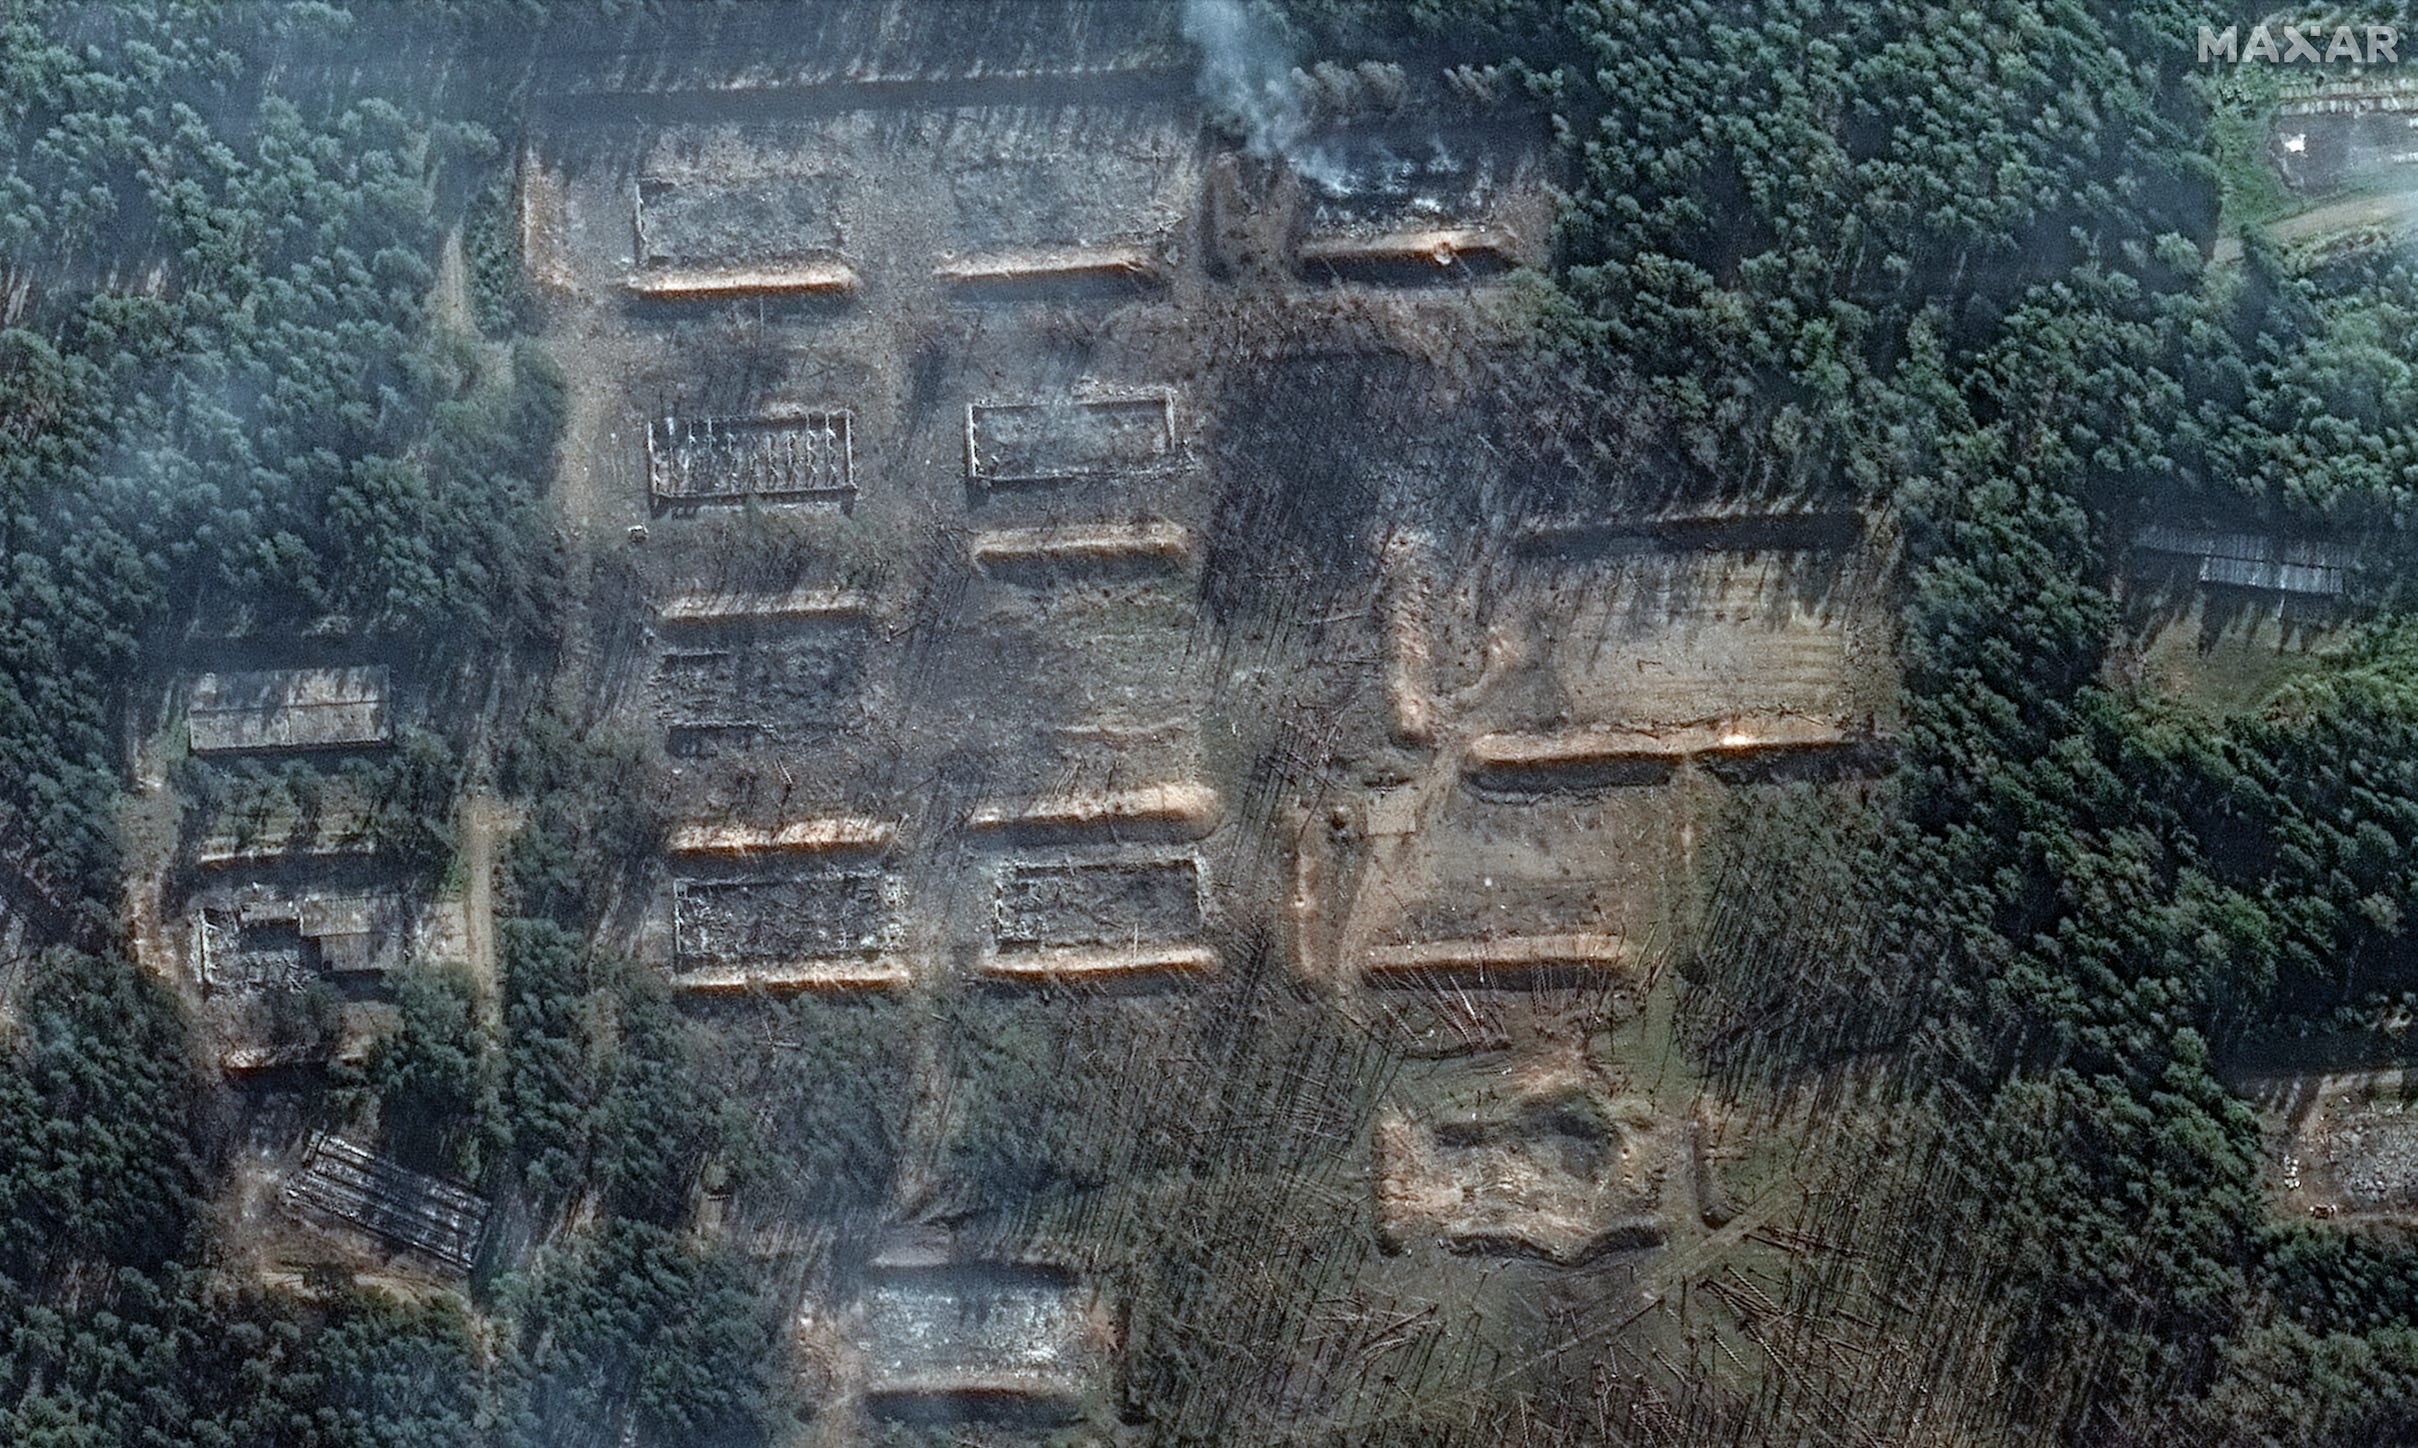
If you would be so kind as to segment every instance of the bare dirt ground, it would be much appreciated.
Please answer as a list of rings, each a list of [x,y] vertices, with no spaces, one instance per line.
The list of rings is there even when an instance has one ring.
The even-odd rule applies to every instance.
[[[437,280],[433,296],[435,317],[440,328],[466,336],[478,336],[478,328],[469,298],[467,265],[464,251],[461,227],[457,225],[448,230],[440,250]]]
[[[1886,694],[1855,672],[1854,637],[1879,621],[1877,581],[1849,555],[1706,551],[1654,552],[1510,567],[1462,586],[1477,593],[1470,615],[1448,622],[1429,651],[1437,691],[1462,699],[1459,715],[1494,718],[1509,727],[1553,726],[1574,721],[1649,727],[1791,715],[1855,722],[1885,706]]]
[[[2396,230],[2407,227],[2418,208],[2418,199],[2407,193],[2357,196],[2331,202],[2268,223],[2265,228],[2270,239],[2280,245],[2291,245],[2320,240],[2329,236],[2372,228]]]
[[[2322,203],[2263,224],[2261,230],[2268,241],[2280,249],[2313,248],[2370,237],[2380,244],[2408,227],[2418,212],[2418,197],[2404,193],[2356,195]],[[2229,235],[2218,238],[2212,250],[2212,260],[2219,265],[2238,263],[2244,253],[2240,237]]]

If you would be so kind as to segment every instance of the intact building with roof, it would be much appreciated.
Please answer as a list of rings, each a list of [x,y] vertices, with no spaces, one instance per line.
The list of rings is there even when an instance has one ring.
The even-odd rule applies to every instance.
[[[2137,530],[2132,541],[2135,553],[2186,564],[2196,559],[2196,580],[2199,584],[2292,594],[2337,597],[2346,591],[2349,572],[2356,562],[2356,549],[2348,543],[2277,538],[2261,534],[2154,525]]]

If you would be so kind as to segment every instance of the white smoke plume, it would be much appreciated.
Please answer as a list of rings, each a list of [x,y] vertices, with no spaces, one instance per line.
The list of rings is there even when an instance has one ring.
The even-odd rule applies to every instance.
[[[1303,144],[1312,120],[1285,36],[1264,10],[1237,0],[1185,0],[1181,24],[1185,37],[1202,47],[1203,61],[1198,84],[1203,100],[1241,126],[1247,154],[1264,159],[1283,158],[1309,179],[1331,185],[1341,183],[1338,164],[1320,149]]]

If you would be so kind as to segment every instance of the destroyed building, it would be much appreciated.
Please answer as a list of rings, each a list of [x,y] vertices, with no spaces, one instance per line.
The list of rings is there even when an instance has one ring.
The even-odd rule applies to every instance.
[[[414,1254],[436,1265],[466,1274],[474,1266],[488,1211],[485,1200],[461,1185],[403,1168],[344,1135],[322,1132],[311,1137],[300,1164],[284,1190],[282,1200],[288,1210],[303,1220],[361,1233],[386,1246]]]
[[[1602,1102],[1583,1091],[1538,1091],[1505,1111],[1438,1120],[1396,1110],[1380,1122],[1377,1133],[1380,1214],[1384,1229],[1397,1244],[1429,1235],[1454,1252],[1527,1252],[1568,1264],[1608,1251],[1660,1246],[1667,1233],[1663,1199],[1667,1178],[1680,1163],[1676,1134],[1641,1102]]]
[[[361,895],[250,899],[229,905],[203,905],[195,911],[193,951],[202,981],[213,991],[295,988],[326,976],[381,974],[397,964],[409,926],[407,912],[398,897]]]
[[[187,705],[187,731],[191,749],[200,754],[374,747],[393,741],[389,670],[382,665],[335,668],[278,670],[201,674],[191,681]]]
[[[1433,999],[1487,996],[1539,1014],[1578,1001],[1624,1052],[1685,931],[1692,833],[1774,757],[1820,780],[1870,769],[1862,747],[1891,733],[1884,552],[1864,515],[1799,499],[1590,497],[1556,511],[1517,388],[1504,277],[1550,258],[1555,200],[1534,116],[1465,107],[1440,126],[1365,117],[1324,125],[1282,159],[1251,153],[1202,117],[1185,54],[989,70],[962,91],[833,70],[681,95],[678,105],[583,82],[551,106],[522,166],[531,272],[604,383],[565,437],[568,512],[636,583],[599,630],[626,644],[597,680],[614,720],[661,742],[668,827],[633,945],[703,1015],[798,991],[958,997],[971,1018],[1007,998],[1202,1009],[1273,971],[1372,1035]],[[1522,1257],[1544,1272],[1654,1251],[1699,1229],[1676,1179],[1688,1103],[1646,1081],[1556,1068],[1554,1101],[1475,1110],[1454,1101],[1394,1100],[1347,1144],[1371,1250]],[[1094,1414],[1113,1356],[1101,1290],[1064,1267],[892,1261],[812,1302],[800,1341],[874,1418],[983,1416],[969,1405],[1018,1402],[1053,1420]]]
[[[743,498],[822,498],[843,502],[855,492],[849,416],[846,412],[819,412],[788,418],[670,418],[648,421],[647,432],[650,489],[664,503],[734,501]]]
[[[872,1419],[878,1421],[1003,1422],[1023,1427],[1064,1426],[1097,1415],[1106,1398],[1118,1342],[1109,1295],[1064,1266],[1044,1261],[962,1254],[946,1241],[910,1235],[885,1243],[848,1287],[808,1304],[799,1324],[805,1350],[822,1360]]]

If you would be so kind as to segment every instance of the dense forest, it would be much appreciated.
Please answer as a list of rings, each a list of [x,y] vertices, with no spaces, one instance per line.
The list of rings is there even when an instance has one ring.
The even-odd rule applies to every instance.
[[[2207,259],[2235,180],[2209,147],[2227,98],[2189,52],[2203,15],[2172,3],[1305,0],[1290,11],[1303,50],[1487,66],[1549,116],[1571,193],[1538,340],[1572,376],[1641,397],[1670,492],[1810,493],[1886,510],[1899,532],[1906,728],[1897,772],[1855,807],[1790,794],[1741,826],[1733,868],[1768,885],[1696,973],[1692,1003],[1711,1068],[1759,1092],[1813,1091],[1845,1076],[1928,1123],[1904,1145],[1899,1291],[1958,1303],[1971,1325],[1931,1349],[1955,1374],[2010,1383],[1972,1439],[2098,1444],[2395,1442],[2418,1434],[2418,1254],[2398,1240],[2272,1219],[2257,1192],[2257,1125],[2218,1075],[2230,1052],[2418,989],[2418,623],[2402,618],[2418,507],[2418,267],[2391,249],[2290,268],[2254,233],[2237,265]],[[528,816],[506,862],[501,984],[427,964],[397,982],[398,1027],[330,1079],[329,1120],[378,1121],[399,1160],[477,1183],[529,1221],[584,1214],[576,1247],[420,1301],[335,1279],[277,1292],[214,1272],[211,1202],[229,1144],[172,999],[132,964],[118,902],[125,739],[143,726],[130,682],[159,679],[196,635],[309,626],[387,642],[436,695],[476,701],[498,671],[544,667],[560,636],[566,566],[544,501],[565,384],[534,342],[495,218],[510,185],[512,66],[567,34],[645,7],[524,2],[417,6],[422,51],[337,64],[399,13],[381,5],[25,0],[0,10],[0,845],[9,885],[61,919],[0,1018],[0,1443],[79,1445],[760,1443],[793,1419],[771,1321],[740,1259],[682,1229],[704,1183],[835,1217],[883,1201],[898,1170],[902,1055],[881,1004],[785,1003],[806,1068],[756,1090],[743,1063],[708,1062],[655,974],[592,944],[601,880],[661,834],[629,778],[644,751],[536,711],[494,759],[434,732],[351,780],[398,860],[439,867],[461,778],[482,767]],[[2171,518],[2356,531],[2373,622],[2350,650],[2218,718],[2128,683],[2117,668],[2116,557],[2137,522]],[[942,1152],[962,1175],[1073,1195],[1110,1169],[1072,1149],[1073,1051],[1013,1020],[943,1032],[998,1120],[973,1114]],[[188,761],[178,788],[203,812],[236,815],[323,781]],[[469,256],[466,313],[436,303],[448,245]],[[1819,895],[1860,905],[1817,920],[1796,903]]]
[[[542,497],[562,408],[561,383],[544,353],[511,337],[511,291],[483,266],[467,326],[432,304],[446,232],[479,224],[510,179],[496,114],[445,113],[427,99],[437,73],[394,66],[363,85],[288,89],[263,83],[280,64],[306,72],[353,51],[382,7],[138,3],[11,6],[0,20],[0,290],[0,537],[8,580],[0,590],[0,838],[24,888],[63,911],[92,950],[51,949],[33,963],[12,1006],[0,1122],[0,1441],[28,1444],[592,1442],[581,1408],[627,1389],[639,1418],[710,1436],[755,1412],[769,1332],[721,1262],[657,1226],[688,1162],[663,1159],[684,1065],[657,985],[564,942],[543,884],[525,883],[534,918],[513,930],[505,1072],[468,1027],[475,984],[431,966],[400,983],[400,1025],[329,1099],[384,1111],[412,1164],[486,1177],[513,1171],[542,1196],[587,1179],[609,1193],[612,1224],[587,1251],[495,1289],[519,1327],[490,1376],[465,1316],[445,1301],[405,1306],[340,1282],[300,1299],[229,1287],[211,1273],[206,1200],[223,1146],[171,1001],[126,963],[114,905],[120,760],[133,693],[189,636],[310,627],[398,643],[435,693],[477,699],[484,671],[552,647],[560,567]],[[455,742],[431,733],[337,781],[374,805],[373,829],[406,860],[442,857],[462,761]],[[186,765],[183,782],[203,812],[331,786],[313,773]],[[470,17],[433,7],[420,20],[459,48]]]

